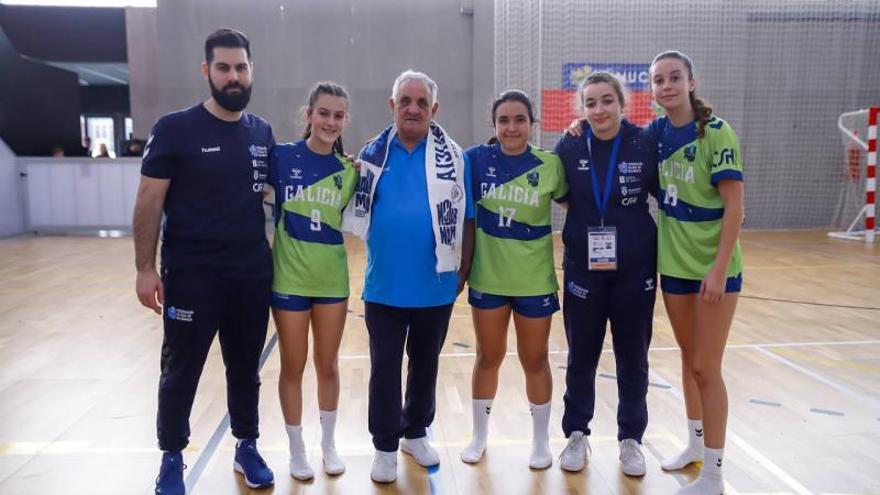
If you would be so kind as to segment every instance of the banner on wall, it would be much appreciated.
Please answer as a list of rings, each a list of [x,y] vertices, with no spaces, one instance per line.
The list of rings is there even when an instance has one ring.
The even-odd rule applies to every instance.
[[[589,62],[586,63],[565,63],[562,67],[562,84],[560,89],[546,89],[542,91],[542,130],[546,132],[563,131],[575,118],[574,97],[578,84],[592,72],[601,70],[617,74],[626,84],[628,100],[625,113],[628,120],[643,127],[657,116],[653,109],[650,88],[649,64]]]

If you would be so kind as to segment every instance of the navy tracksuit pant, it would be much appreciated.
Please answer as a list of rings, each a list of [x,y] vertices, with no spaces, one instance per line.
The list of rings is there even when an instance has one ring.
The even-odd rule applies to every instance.
[[[397,450],[401,436],[412,439],[426,436],[426,428],[433,422],[435,411],[435,395],[440,351],[446,336],[453,305],[422,308],[403,308],[365,302],[365,319],[370,341],[371,372],[369,383],[369,428],[375,449],[390,452]],[[405,403],[401,407],[401,370],[404,347],[408,357]]]
[[[566,265],[563,310],[564,323],[569,349],[564,400],[565,407],[562,425],[566,438],[575,430],[590,434],[589,424],[594,415],[596,370],[601,353],[606,330],[606,322],[610,319],[618,388],[618,440],[629,438],[641,441],[648,419],[646,399],[648,380],[648,349],[652,334],[652,321],[656,290],[656,274],[652,271],[591,272]]]
[[[271,278],[247,279],[232,279],[202,274],[176,272],[163,274],[165,294],[164,313],[164,340],[162,346],[157,427],[160,449],[167,451],[179,451],[187,446],[190,434],[189,417],[200,376],[215,335],[219,333],[219,340],[226,371],[227,397],[232,433],[238,439],[258,438],[259,360],[266,337],[271,291]]]

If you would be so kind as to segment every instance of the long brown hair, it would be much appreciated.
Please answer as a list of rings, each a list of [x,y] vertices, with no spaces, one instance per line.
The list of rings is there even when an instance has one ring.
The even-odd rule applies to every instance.
[[[325,94],[332,96],[343,97],[346,101],[346,107],[348,107],[348,102],[349,98],[348,94],[343,86],[337,83],[330,81],[322,81],[317,83],[311,90],[309,94],[308,105],[305,109],[310,113],[313,111],[317,100],[320,95]],[[332,149],[335,153],[344,155],[342,139],[340,135],[333,144]],[[307,140],[311,134],[311,124],[307,122],[302,139]]]
[[[699,138],[703,138],[705,134],[705,126],[711,120],[713,109],[706,101],[696,96],[695,91],[689,91],[689,97],[690,103],[693,109],[698,125],[697,133]],[[676,50],[671,50],[662,52],[655,56],[651,64],[651,68],[660,60],[669,58],[681,61],[688,71],[689,80],[694,80],[694,75],[693,62],[688,56],[681,52]]]

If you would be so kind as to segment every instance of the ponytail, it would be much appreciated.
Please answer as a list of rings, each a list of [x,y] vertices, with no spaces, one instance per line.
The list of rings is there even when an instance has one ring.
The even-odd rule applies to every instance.
[[[695,119],[697,122],[697,131],[698,139],[702,139],[705,135],[705,125],[711,120],[713,109],[703,99],[696,97],[695,92],[691,91],[689,94],[689,99],[695,115]]]

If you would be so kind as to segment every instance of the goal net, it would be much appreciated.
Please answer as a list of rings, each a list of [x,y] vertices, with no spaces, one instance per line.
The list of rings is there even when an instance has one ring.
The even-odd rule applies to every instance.
[[[512,87],[527,91],[536,103],[539,117],[533,144],[551,150],[574,115],[573,97],[577,83],[592,70],[607,69],[622,75],[628,82],[630,97],[629,119],[642,124],[656,117],[651,104],[648,65],[655,54],[675,48],[689,55],[695,63],[698,93],[712,105],[716,114],[730,123],[740,140],[746,178],[746,228],[791,228],[834,229],[852,212],[839,210],[856,206],[840,206],[846,187],[853,202],[860,193],[842,177],[840,134],[835,125],[841,113],[880,104],[880,0],[707,0],[698,2],[691,0],[494,0],[495,94]],[[565,215],[559,210],[554,215],[554,227],[560,228]]]

